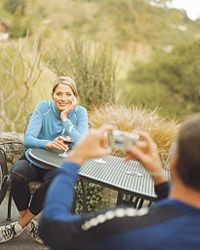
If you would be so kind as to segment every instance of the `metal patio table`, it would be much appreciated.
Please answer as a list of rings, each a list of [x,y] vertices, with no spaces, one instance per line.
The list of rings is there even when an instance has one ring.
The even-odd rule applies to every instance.
[[[79,173],[79,178],[82,180],[96,183],[109,188],[117,191],[118,193],[117,205],[121,205],[124,194],[137,198],[137,204],[139,201],[139,207],[141,207],[145,199],[151,202],[155,201],[157,197],[154,191],[154,186],[152,178],[149,174],[138,161],[132,160],[126,161],[120,157],[110,155],[101,158],[93,159],[86,161],[81,167]],[[30,162],[41,167],[48,168],[60,168],[64,160],[57,152],[48,151],[43,149],[33,148],[35,149],[29,149],[26,154]],[[164,169],[164,173],[169,180],[170,174],[168,169]],[[82,186],[84,195],[85,195],[83,181]]]

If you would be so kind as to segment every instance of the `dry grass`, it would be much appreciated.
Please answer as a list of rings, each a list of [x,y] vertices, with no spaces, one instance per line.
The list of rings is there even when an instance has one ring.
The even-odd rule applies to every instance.
[[[122,106],[115,105],[111,106],[106,106],[99,108],[95,108],[90,114],[90,121],[93,127],[97,128],[103,124],[108,123],[113,125],[117,128],[124,131],[131,131],[134,129],[138,129],[146,131],[150,133],[150,134],[157,143],[160,154],[164,157],[167,155],[170,146],[173,140],[177,133],[178,123],[174,120],[167,120],[166,118],[162,118],[158,115],[156,110],[150,111],[143,110],[136,107],[129,108]]]

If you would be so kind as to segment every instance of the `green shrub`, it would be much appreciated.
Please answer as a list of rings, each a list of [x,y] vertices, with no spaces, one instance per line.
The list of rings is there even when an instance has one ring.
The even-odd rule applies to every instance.
[[[25,25],[25,21],[22,16],[20,8],[17,8],[17,9],[12,18],[13,18],[12,21],[10,31],[10,37],[13,38],[25,37],[27,33],[28,25],[27,21]]]
[[[112,54],[112,50],[109,45],[103,44],[93,44],[83,40],[79,39],[74,39],[67,42],[65,48],[58,48],[50,59],[50,64],[51,68],[55,71],[57,75],[70,75],[75,78],[79,92],[80,96],[81,103],[88,108],[91,109],[92,106],[96,106],[101,105],[107,103],[113,103],[115,100],[115,90],[114,85],[116,68],[113,62]]]
[[[4,9],[6,10],[12,14],[13,14],[18,10],[16,9],[20,9],[21,14],[24,15],[25,6],[26,4],[26,0],[4,0],[3,5]]]
[[[164,158],[167,154],[170,146],[172,142],[176,135],[178,126],[176,120],[170,120],[163,118],[159,116],[156,110],[150,111],[145,110],[137,107],[132,107],[134,106],[128,108],[124,106],[118,105],[104,105],[106,106],[99,107],[90,112],[90,120],[94,127],[98,128],[103,124],[107,124],[109,123],[113,125],[117,128],[124,131],[131,131],[135,129],[143,130],[149,132],[158,145],[159,152]]]
[[[84,184],[86,197],[86,201],[85,208],[87,212],[93,212],[98,210],[108,205],[108,199],[107,199],[102,195],[103,189],[103,187],[99,185],[92,183],[86,182],[85,180]],[[76,195],[75,200],[76,198],[76,203],[75,212],[81,214],[79,213],[83,212],[84,207],[83,206],[83,193],[82,189],[81,184],[80,182],[77,182],[76,189]]]
[[[163,106],[167,111],[168,107],[173,107],[175,102],[176,106],[175,109],[178,115],[185,115],[200,111],[199,110],[200,86],[200,56],[199,58],[200,50],[200,40],[193,42],[188,44],[188,43],[177,46],[171,53],[167,53],[161,52],[154,54],[150,62],[143,64],[134,65],[134,69],[130,71],[128,79],[132,86],[133,90],[135,86],[141,86],[141,89],[145,88],[149,88],[149,91],[151,91],[152,101],[153,103],[156,98]],[[149,95],[147,92],[147,96],[143,95],[141,98],[141,102],[146,102],[146,105],[151,104],[151,100],[146,101]],[[154,94],[157,92],[159,95],[159,91],[155,90],[155,85],[160,91],[160,96]],[[133,104],[134,102],[134,90],[131,93]],[[128,96],[130,96],[130,92],[126,92]]]
[[[26,40],[16,43],[10,42],[0,50],[0,103],[1,107],[0,118],[0,129],[3,131],[13,131],[24,132],[24,125],[28,115],[32,110],[32,103],[33,89],[37,84],[41,73],[40,62],[40,53],[38,50],[37,43],[30,44],[30,49],[29,54],[25,52],[27,48]]]

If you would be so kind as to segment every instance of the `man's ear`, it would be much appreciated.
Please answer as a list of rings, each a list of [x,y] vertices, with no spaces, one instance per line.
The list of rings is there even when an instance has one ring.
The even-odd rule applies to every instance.
[[[170,163],[170,170],[172,178],[178,174],[176,174],[177,172],[177,168],[178,158],[178,154],[176,153],[174,153],[171,158],[170,161],[169,165]]]

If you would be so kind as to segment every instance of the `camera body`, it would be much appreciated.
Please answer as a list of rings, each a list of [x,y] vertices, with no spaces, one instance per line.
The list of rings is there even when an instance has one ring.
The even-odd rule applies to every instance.
[[[126,152],[129,147],[136,144],[139,140],[139,134],[135,133],[131,133],[126,131],[117,130],[113,130],[109,136],[109,143],[110,147],[116,150],[120,150],[121,151]]]

